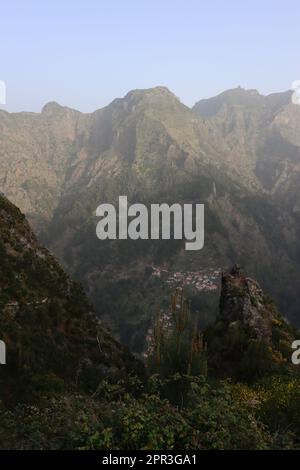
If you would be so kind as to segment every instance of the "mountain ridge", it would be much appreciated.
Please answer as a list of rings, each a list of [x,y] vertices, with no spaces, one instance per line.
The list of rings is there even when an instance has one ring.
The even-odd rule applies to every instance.
[[[102,379],[110,375],[121,376],[125,373],[142,373],[143,368],[127,349],[120,345],[103,329],[81,287],[69,278],[50,252],[39,244],[22,213],[4,197],[0,195],[0,338],[5,342],[7,361],[0,371],[1,394],[0,399],[9,404],[19,401],[33,400],[38,389],[45,393],[55,393],[56,389],[94,391]]]
[[[154,312],[143,313],[133,286],[137,283],[142,292],[148,292],[148,282],[143,274],[147,266],[165,263],[171,271],[197,270],[200,265],[205,269],[229,265],[238,262],[257,278],[276,300],[286,315],[293,321],[298,321],[299,290],[299,190],[297,182],[300,171],[300,108],[287,101],[290,92],[263,97],[255,92],[238,89],[221,95],[234,95],[237,101],[242,94],[251,105],[232,106],[225,103],[219,111],[208,118],[185,106],[165,87],[158,87],[148,90],[134,90],[100,110],[86,114],[50,103],[46,112],[35,115],[0,115],[0,162],[2,169],[0,188],[12,201],[24,211],[39,237],[63,262],[65,267],[80,280],[95,303],[99,315],[106,320],[118,336],[122,329],[124,337],[133,334],[140,316],[145,325]],[[179,243],[172,244],[128,242],[127,248],[121,243],[99,243],[95,235],[95,208],[102,202],[116,202],[120,194],[126,194],[130,203],[141,202],[148,204],[155,202],[204,203],[206,212],[206,241],[204,249],[189,260]],[[121,288],[122,296],[131,298],[127,313],[120,314],[121,305],[115,305],[116,294]],[[125,288],[120,285],[122,279],[128,280],[131,275],[137,277]],[[215,107],[214,99],[206,101],[205,107]],[[104,295],[108,303],[99,302]],[[279,259],[281,270],[275,269]]]

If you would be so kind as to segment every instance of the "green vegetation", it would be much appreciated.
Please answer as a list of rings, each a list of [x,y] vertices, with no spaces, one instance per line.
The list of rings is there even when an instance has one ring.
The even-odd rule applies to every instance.
[[[42,393],[52,396],[62,391],[83,390],[87,391],[96,389],[101,377],[105,377],[113,369],[115,376],[122,376],[129,370],[142,370],[140,366],[130,353],[105,332],[95,317],[93,308],[84,294],[81,286],[70,279],[50,253],[40,246],[20,211],[2,197],[0,199],[0,338],[6,343],[8,362],[0,371],[0,399],[9,407],[20,401],[33,401]]]
[[[300,417],[299,413],[300,401],[300,380],[294,378],[289,380],[273,377],[271,383],[264,383],[251,387],[241,383],[235,384],[229,381],[210,381],[201,376],[182,376],[178,374],[161,380],[157,375],[150,377],[146,383],[141,383],[137,378],[129,377],[126,382],[101,381],[97,392],[92,396],[73,394],[59,394],[55,396],[41,398],[33,404],[20,404],[11,410],[1,409],[0,449],[145,449],[167,450],[200,449],[290,449],[299,448]],[[166,390],[176,387],[184,379],[186,384],[187,400],[183,405],[174,404],[173,397],[166,397]]]
[[[222,379],[207,368],[207,349],[201,332],[192,327],[189,303],[178,289],[171,299],[171,324],[168,330],[163,329],[158,315],[154,330],[154,347],[148,361],[148,374],[143,380],[131,372],[122,379],[109,375],[100,381],[92,393],[66,392],[63,382],[51,373],[35,377],[31,384],[33,394],[13,407],[1,407],[0,412],[1,427],[0,434],[0,449],[120,449],[124,450],[141,449],[171,450],[206,449],[294,449],[300,448],[300,374],[288,368],[265,370],[263,363],[257,363],[255,367],[260,368],[260,379],[254,381],[234,381],[230,378]],[[257,354],[253,353],[253,361],[257,361]]]
[[[220,313],[216,323],[204,332],[200,331],[198,316],[180,288],[172,295],[166,324],[161,314],[157,315],[153,331],[153,347],[149,353],[145,371],[143,365],[101,328],[80,286],[71,281],[48,251],[40,246],[21,213],[5,199],[0,196],[0,337],[7,345],[7,365],[0,367],[0,449],[152,449],[161,450],[212,449],[300,449],[300,371],[289,362],[290,344],[296,333],[281,318],[272,302],[264,296],[257,283],[244,277],[236,268],[223,277]]]

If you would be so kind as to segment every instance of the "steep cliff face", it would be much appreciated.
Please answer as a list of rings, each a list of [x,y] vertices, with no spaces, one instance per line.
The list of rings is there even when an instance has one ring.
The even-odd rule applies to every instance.
[[[292,370],[291,355],[291,346],[297,332],[285,322],[274,305],[263,292],[258,283],[254,280],[245,276],[238,266],[234,266],[231,270],[223,273],[222,278],[222,287],[220,301],[220,311],[216,323],[208,330],[207,335],[209,350],[210,366],[220,375],[253,381],[264,375],[272,374],[276,370]]]
[[[266,304],[263,292],[257,282],[250,278],[244,276],[239,267],[235,266],[231,271],[223,273],[222,280],[222,286],[220,302],[220,320],[225,322],[229,328],[234,328],[238,325],[251,330],[254,338],[265,343],[271,344],[272,334],[272,324],[274,313]]]
[[[110,374],[120,375],[140,368],[138,362],[122,347],[105,332],[96,318],[92,307],[85,296],[80,285],[73,282],[64,272],[52,255],[38,243],[22,213],[5,198],[0,195],[0,339],[6,343],[6,365],[0,366],[0,381],[1,385],[0,398],[5,401],[24,400],[40,391],[50,393],[54,390],[81,388],[92,390],[102,378]]]
[[[294,105],[291,100],[292,92],[276,93],[266,96],[262,96],[255,90],[245,90],[241,88],[229,90],[213,98],[199,101],[193,108],[196,113],[207,120],[211,126],[215,126],[223,135],[225,147],[229,147],[232,162],[246,178],[251,179],[257,184],[261,191],[268,192],[279,204],[284,203],[286,209],[291,209],[292,214],[299,216],[299,193],[295,183],[299,179],[300,165],[300,106]]]
[[[77,135],[81,134],[87,126],[85,115],[50,102],[41,113],[22,113],[10,114],[0,110],[0,157],[1,167],[0,186],[5,195],[23,211],[37,230],[44,226],[51,218],[59,200],[65,184],[67,168],[72,166],[74,158],[74,143]]]
[[[186,107],[166,88],[159,87],[149,90],[137,90],[129,93],[122,99],[116,99],[110,105],[91,114],[86,114],[49,102],[40,113],[19,113],[11,114],[0,110],[0,161],[1,167],[0,188],[30,219],[40,232],[43,221],[50,221],[59,203],[68,203],[69,198],[73,201],[73,195],[109,179],[113,181],[129,167],[132,172],[132,179],[138,179],[144,188],[157,183],[160,188],[161,183],[155,167],[158,163],[164,167],[194,168],[206,163],[212,158],[221,162],[220,139],[211,126],[205,125],[199,117]]]

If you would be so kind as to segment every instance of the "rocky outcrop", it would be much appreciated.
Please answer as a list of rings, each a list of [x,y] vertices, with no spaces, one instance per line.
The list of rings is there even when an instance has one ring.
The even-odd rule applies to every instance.
[[[220,302],[220,314],[219,318],[227,324],[228,328],[236,328],[237,325],[241,325],[253,332],[253,337],[260,341],[270,344],[272,339],[272,315],[269,308],[266,307],[265,297],[262,290],[256,281],[245,276],[237,264],[231,270],[227,271],[222,274],[222,286]]]
[[[282,317],[271,300],[265,294],[256,281],[244,275],[240,267],[236,265],[230,270],[223,272],[219,314],[215,323],[206,333],[206,338],[208,345],[209,366],[220,376],[229,376],[238,379],[251,381],[265,375],[272,374],[275,369],[282,368],[288,369],[292,367],[291,359],[292,349],[292,343],[297,333]]]

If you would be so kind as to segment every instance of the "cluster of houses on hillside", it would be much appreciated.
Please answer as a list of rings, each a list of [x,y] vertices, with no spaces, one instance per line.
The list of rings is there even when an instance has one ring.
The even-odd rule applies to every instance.
[[[198,291],[213,291],[218,289],[218,285],[220,278],[221,273],[221,269],[211,269],[196,271],[183,271],[171,272],[161,267],[152,266],[152,275],[161,279],[162,281],[167,283],[170,287],[183,286],[181,287],[188,286],[194,288]]]

